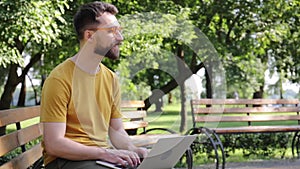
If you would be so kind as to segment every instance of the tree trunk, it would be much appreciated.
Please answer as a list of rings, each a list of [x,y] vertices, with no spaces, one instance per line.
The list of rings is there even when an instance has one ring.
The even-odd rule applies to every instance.
[[[280,99],[283,99],[283,91],[284,93],[283,86],[283,82],[284,76],[282,70],[281,70],[279,78],[279,87]]]
[[[259,91],[254,92],[253,97],[253,99],[256,99],[263,98],[264,91],[263,87],[264,89],[264,85],[262,85],[259,87]]]
[[[155,104],[155,108],[156,106],[155,112],[162,112],[163,110],[162,111],[163,103],[163,98],[162,98],[158,99],[158,100],[154,102]]]
[[[263,91],[264,85],[262,85],[259,87],[259,91],[254,92],[253,97],[253,99],[259,99],[263,98],[263,94],[264,90]],[[253,107],[260,107],[263,105],[253,105]]]
[[[186,99],[185,83],[185,80],[184,80],[179,83],[180,87],[181,105],[181,112],[180,110],[181,120],[180,127],[179,131],[182,132],[187,128],[187,118],[186,103],[185,105]],[[180,77],[184,75],[187,68],[186,63],[185,65],[184,54],[183,46],[179,44],[177,46],[177,57],[181,58],[177,60],[178,65],[179,75]]]
[[[213,94],[212,89],[212,84],[211,80],[212,80],[210,77],[208,72],[210,71],[208,69],[210,68],[205,67],[205,75],[206,85],[205,83],[206,87],[206,97],[208,98],[212,98]]]
[[[25,106],[26,96],[26,78],[22,79],[22,84],[19,95],[17,106],[19,107],[23,107]]]
[[[181,119],[180,130],[178,131],[182,132],[186,130],[187,126],[187,118],[186,103],[186,94],[185,85],[183,84],[184,85],[180,85],[181,101],[181,113],[180,111]]]
[[[39,97],[38,96],[38,92],[34,85],[31,77],[29,76],[27,76],[30,82],[34,93],[35,105],[39,105],[40,104],[40,100],[38,99]],[[43,79],[42,82],[43,84]]]
[[[172,104],[173,102],[172,97],[172,93],[170,91],[168,94],[168,104]]]
[[[197,73],[200,69],[204,67],[204,65],[205,64],[201,63],[190,70],[192,70],[192,72],[190,73],[186,73],[181,76],[182,77],[177,77],[168,82],[166,85],[162,86],[159,90],[163,92],[158,92],[154,93],[150,96],[144,100],[145,104],[145,110],[148,110],[153,102],[162,97],[163,95],[168,93],[174,89],[178,86],[178,83],[182,83],[187,79],[193,74]],[[151,99],[151,103],[150,101]]]
[[[0,110],[2,110],[9,109],[12,101],[13,99],[13,94],[18,84],[18,78],[17,71],[18,65],[14,64],[11,64],[10,66],[8,78],[4,88],[4,90],[0,100]],[[4,127],[0,127],[0,136],[4,135],[6,132],[6,126],[2,126]]]

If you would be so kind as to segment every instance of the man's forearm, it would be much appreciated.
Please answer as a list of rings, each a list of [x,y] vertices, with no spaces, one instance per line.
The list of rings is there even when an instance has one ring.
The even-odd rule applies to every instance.
[[[46,152],[50,155],[54,156],[71,160],[89,160],[100,159],[104,155],[106,150],[103,148],[98,147],[94,146],[87,146],[73,141],[67,138],[58,138],[60,139],[50,140],[45,140],[45,146]]]
[[[126,132],[122,129],[118,130],[114,130],[111,132],[110,133],[110,139],[114,147],[118,149],[121,149],[133,151],[136,149],[136,146],[133,145],[131,140]]]
[[[43,137],[45,147],[47,154],[54,156],[71,160],[82,160],[101,159],[106,154],[105,151],[107,151],[103,148],[98,147],[94,146],[87,146],[76,142],[70,139],[65,137],[66,124],[64,123],[43,123],[44,134]]]

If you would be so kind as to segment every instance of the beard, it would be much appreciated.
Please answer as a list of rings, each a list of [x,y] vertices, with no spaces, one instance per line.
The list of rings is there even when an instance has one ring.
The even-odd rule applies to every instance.
[[[105,58],[106,57],[112,60],[117,60],[119,57],[119,49],[118,45],[114,46],[105,54]]]
[[[119,47],[120,43],[116,43],[118,44],[111,45],[113,46],[109,48],[104,49],[106,48],[102,48],[100,45],[96,45],[99,47],[95,48],[95,51],[94,52],[99,55],[104,56],[112,60],[117,60],[119,57],[119,52],[120,54]]]

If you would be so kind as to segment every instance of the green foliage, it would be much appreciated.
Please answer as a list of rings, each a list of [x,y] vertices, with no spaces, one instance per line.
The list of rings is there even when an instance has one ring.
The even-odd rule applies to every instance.
[[[291,144],[291,139],[294,133],[256,133],[254,134],[231,134],[221,135],[220,137],[222,141],[225,150],[226,158],[230,158],[231,154],[233,157],[241,149],[243,157],[248,158],[254,158],[252,157],[268,159],[277,158],[287,158],[286,153],[287,155],[288,148]],[[198,149],[201,153],[206,153],[208,156],[208,158],[213,158],[214,154],[213,148],[208,144],[206,145],[200,145]]]
[[[291,158],[291,149],[290,149],[292,134],[290,133],[257,133],[253,134],[231,134],[221,135],[220,138],[223,144],[225,152],[227,162],[234,162],[249,161],[257,159],[278,159]],[[194,161],[195,165],[200,164],[214,163],[215,156],[215,152],[207,137],[203,136],[202,140],[198,138],[201,144],[192,143],[192,148],[194,155]]]
[[[67,7],[67,0],[53,1],[26,1],[20,0],[12,2],[13,1],[5,0],[0,2],[0,20],[2,24],[0,26],[0,40],[1,44],[0,55],[0,65],[5,66],[11,63],[16,63],[24,66],[22,55],[24,54],[23,52],[34,54],[42,50],[46,50],[46,45],[57,42],[58,35],[62,33],[62,30],[58,28],[60,24],[65,24],[65,20],[61,17],[64,12],[64,8]]]
[[[228,96],[235,92],[239,93],[240,97],[247,98],[252,97],[252,93],[259,90],[264,83],[265,72],[268,68],[273,72],[284,70],[284,77],[294,81],[299,78],[299,61],[298,57],[299,53],[297,42],[299,42],[299,32],[295,28],[299,27],[299,2],[295,1],[250,1],[238,1],[234,0],[220,1],[209,0],[203,1],[147,1],[137,1],[117,1],[116,5],[120,7],[121,12],[132,14],[137,14],[150,11],[164,13],[173,14],[176,18],[181,17],[193,22],[195,26],[202,30],[208,37],[215,47],[220,55],[220,58],[226,71],[226,77]],[[173,52],[177,44],[168,42],[167,37],[163,36],[163,41],[154,41],[154,45],[162,42],[160,48],[149,46],[149,42],[160,37],[153,37],[142,34],[142,39],[138,40],[129,35],[129,37],[133,42],[126,44],[122,50],[125,51],[125,56],[132,54],[132,50],[129,50],[134,44],[141,47],[145,46],[147,51],[155,49],[168,49]],[[130,29],[131,34],[140,35],[141,31],[148,32],[152,30],[159,36],[162,32],[167,35],[169,31],[163,28],[168,24],[161,23],[162,26],[150,27],[146,25],[157,18],[149,18],[146,22],[142,22],[138,29]],[[276,58],[274,64],[270,67],[267,60],[271,57]],[[190,32],[186,28],[186,24],[181,24],[184,29],[180,30],[183,34]],[[174,23],[174,17],[164,22],[170,24]],[[148,53],[143,53],[143,55],[134,57],[137,58],[152,55]],[[191,58],[191,54],[187,54],[184,59]],[[198,58],[197,62],[203,62],[204,58]],[[138,52],[139,47],[134,47],[134,51]],[[188,49],[184,51],[188,53]],[[160,28],[158,31],[156,27]]]
[[[192,10],[191,19],[210,39],[220,54],[227,76],[226,80],[229,94],[235,91],[239,93],[245,98],[251,97],[252,93],[258,89],[258,87],[264,85],[264,72],[267,70],[268,58],[272,57],[276,58],[274,63],[270,70],[274,72],[278,72],[283,71],[287,73],[285,77],[293,81],[299,77],[299,56],[299,51],[295,42],[299,41],[299,31],[295,31],[299,24],[299,1],[287,1],[283,0],[277,1],[239,1],[233,0],[221,1],[207,0],[193,2],[185,1]]]
[[[136,92],[143,92],[141,87],[136,87],[140,90],[134,89],[136,84],[146,84],[150,86],[151,90],[159,88],[164,85],[167,81],[178,76],[178,70],[169,65],[177,65],[176,56],[171,52],[176,42],[180,41],[186,44],[190,44],[194,36],[191,25],[188,20],[178,18],[174,15],[151,12],[146,13],[139,13],[132,15],[125,15],[119,19],[121,24],[125,29],[124,34],[125,39],[121,48],[122,54],[120,62],[116,71],[120,74],[123,88],[122,92],[127,91],[132,94]],[[190,33],[181,33],[186,31]],[[186,24],[186,28],[182,26]],[[129,95],[125,93],[125,95]]]
[[[0,66],[8,69],[9,71],[0,73],[2,77],[6,78],[4,83],[6,87],[2,94],[0,102],[0,106],[2,109],[6,109],[10,107],[10,103],[12,100],[12,96],[17,85],[22,82],[30,69],[53,47],[61,44],[59,37],[63,32],[60,26],[66,24],[64,18],[62,17],[68,7],[68,0],[42,1],[32,1],[18,0],[14,1],[4,0],[0,2],[0,22],[2,23],[0,26]],[[21,73],[16,71],[21,70]],[[38,69],[34,70],[38,72]],[[41,66],[37,66],[36,68]]]
[[[248,98],[264,84],[265,70],[270,69],[271,75],[279,72],[281,78],[278,84],[288,80],[294,82],[298,82],[300,78],[299,31],[300,2],[283,0],[275,1],[254,1],[228,0],[224,1],[208,0],[201,1],[197,0],[167,0],[163,1],[137,0],[128,1],[124,0],[106,0],[117,6],[119,10],[118,18],[125,29],[124,34],[125,39],[121,48],[121,59],[117,61],[104,60],[103,62],[118,73],[122,78],[122,91],[127,93],[128,97],[142,94],[144,98],[149,95],[149,91],[163,86],[178,74],[175,55],[178,45],[183,45],[185,56],[184,60],[189,65],[195,65],[206,61],[208,55],[205,50],[205,46],[195,43],[193,29],[198,28],[205,34],[214,46],[219,54],[218,58],[226,70],[227,96],[231,97],[234,92],[238,92],[241,98]],[[26,66],[23,57],[26,55],[32,57],[38,53],[42,56],[41,65],[34,65],[33,69],[41,75],[47,75],[57,65],[67,58],[74,55],[79,49],[78,43],[74,32],[72,22],[73,16],[80,5],[93,0],[79,0],[31,1],[18,0],[14,1],[2,0],[0,4],[0,47],[0,65],[6,70],[10,63],[16,63],[21,66]],[[192,60],[193,53],[190,44],[201,46],[196,60]],[[8,73],[2,70],[0,76],[5,80]],[[280,84],[273,87],[279,88]]]

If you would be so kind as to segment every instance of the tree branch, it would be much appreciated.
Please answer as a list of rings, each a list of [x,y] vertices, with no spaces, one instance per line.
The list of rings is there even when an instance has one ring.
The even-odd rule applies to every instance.
[[[34,55],[30,60],[30,61],[22,71],[22,73],[18,78],[18,83],[19,83],[21,82],[24,77],[25,79],[25,77],[29,71],[31,67],[33,67],[34,64],[40,60],[42,55],[41,53],[38,53]]]
[[[156,102],[160,98],[174,89],[178,86],[178,83],[182,83],[186,80],[191,76],[196,73],[202,68],[204,67],[204,63],[202,61],[199,65],[195,65],[197,66],[191,68],[191,70],[188,69],[188,67],[185,71],[184,69],[185,73],[181,74],[181,76],[175,78],[170,81],[165,85],[160,88],[159,90],[163,92],[156,92],[154,93],[146,99],[144,100],[145,104],[145,108],[143,109],[147,110],[152,104],[152,103]],[[150,101],[151,99],[151,103]]]

